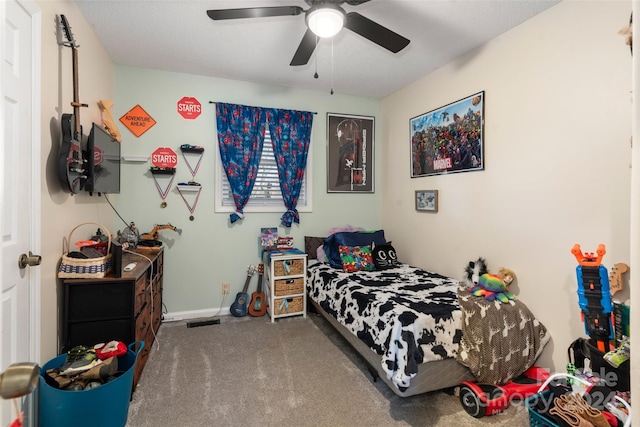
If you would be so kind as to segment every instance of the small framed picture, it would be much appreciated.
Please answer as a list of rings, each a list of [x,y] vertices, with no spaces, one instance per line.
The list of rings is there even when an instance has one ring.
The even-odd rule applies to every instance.
[[[415,208],[417,211],[432,212],[438,212],[438,190],[416,190],[415,193]]]

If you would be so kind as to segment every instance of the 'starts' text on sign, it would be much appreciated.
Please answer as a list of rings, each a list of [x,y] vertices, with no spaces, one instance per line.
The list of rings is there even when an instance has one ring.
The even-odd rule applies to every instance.
[[[151,162],[155,167],[162,168],[176,168],[178,159],[176,152],[170,148],[166,147],[159,147],[151,154]]]
[[[138,138],[157,123],[140,105],[136,105],[121,117],[120,120],[128,130],[132,132]]]
[[[182,97],[177,103],[177,110],[180,115],[186,119],[196,119],[201,113],[202,109],[201,104],[196,98],[192,97]]]

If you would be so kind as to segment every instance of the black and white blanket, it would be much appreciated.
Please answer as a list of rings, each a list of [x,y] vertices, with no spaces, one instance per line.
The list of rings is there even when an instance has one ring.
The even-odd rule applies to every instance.
[[[418,370],[418,365],[425,362],[455,357],[461,337],[462,314],[457,301],[457,280],[404,264],[392,269],[379,271],[348,273],[335,269],[324,263],[319,263],[309,267],[307,285],[308,295],[373,350],[382,356],[382,366],[388,377],[401,391],[406,390]]]

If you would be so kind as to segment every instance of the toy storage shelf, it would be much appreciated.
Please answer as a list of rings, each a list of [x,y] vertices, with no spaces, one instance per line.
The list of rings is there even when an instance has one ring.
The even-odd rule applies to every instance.
[[[161,322],[163,283],[163,248],[154,253],[145,252],[144,255],[150,262],[137,255],[129,253],[123,253],[122,266],[135,261],[136,267],[130,271],[123,271],[120,278],[110,273],[105,278],[67,279],[63,280],[63,303],[61,307],[62,328],[61,345],[61,354],[78,345],[92,346],[96,344],[113,340],[120,341],[128,345],[136,341],[144,341],[144,347],[138,355],[134,373],[134,390],[146,363]]]
[[[290,250],[280,250],[265,252],[264,256],[265,272],[268,285],[265,290],[268,303],[267,311],[273,324],[277,318],[301,315],[306,318],[306,288],[307,254],[295,249]]]

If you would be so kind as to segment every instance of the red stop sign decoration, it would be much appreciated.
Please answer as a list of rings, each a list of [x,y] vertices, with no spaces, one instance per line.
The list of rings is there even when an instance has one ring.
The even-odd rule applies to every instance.
[[[159,147],[152,153],[151,158],[151,163],[155,166],[159,168],[174,168],[177,166],[177,162],[178,158],[176,153],[170,148],[166,147]]]
[[[178,101],[177,106],[177,110],[180,115],[186,119],[196,119],[201,113],[202,108],[200,102],[196,98],[190,97],[184,97]]]

